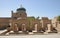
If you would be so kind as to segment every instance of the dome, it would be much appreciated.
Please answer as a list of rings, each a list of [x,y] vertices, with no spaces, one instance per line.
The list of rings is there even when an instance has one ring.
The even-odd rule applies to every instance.
[[[17,11],[22,11],[20,10],[26,11],[26,9],[24,8],[18,8]]]
[[[21,7],[16,10],[19,11],[23,11],[21,10],[26,11],[26,9],[21,5],[19,6]]]

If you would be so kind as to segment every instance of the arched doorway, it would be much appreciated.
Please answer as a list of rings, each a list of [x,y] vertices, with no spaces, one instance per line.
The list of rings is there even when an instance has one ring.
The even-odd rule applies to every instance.
[[[22,24],[22,31],[26,31],[26,24]]]
[[[14,25],[14,30],[12,31],[17,32],[18,32],[18,24],[16,22]]]

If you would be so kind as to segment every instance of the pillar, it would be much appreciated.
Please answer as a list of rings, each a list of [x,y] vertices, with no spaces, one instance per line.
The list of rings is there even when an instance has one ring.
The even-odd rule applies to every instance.
[[[47,32],[51,32],[51,24],[47,24],[47,29],[48,27]]]
[[[35,24],[35,30],[37,33],[37,24]]]
[[[60,33],[60,24],[57,24],[57,28],[56,28],[58,33]]]

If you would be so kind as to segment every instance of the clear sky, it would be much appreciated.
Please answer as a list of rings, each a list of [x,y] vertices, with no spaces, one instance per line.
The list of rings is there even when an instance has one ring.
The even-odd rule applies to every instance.
[[[15,12],[17,8],[19,8],[22,3],[22,5],[25,9],[26,7],[27,12],[26,10],[28,16],[32,16],[37,17],[39,16],[40,18],[43,17],[53,18],[54,17],[60,15],[60,0],[0,0],[0,17],[11,17],[11,10],[13,10]]]

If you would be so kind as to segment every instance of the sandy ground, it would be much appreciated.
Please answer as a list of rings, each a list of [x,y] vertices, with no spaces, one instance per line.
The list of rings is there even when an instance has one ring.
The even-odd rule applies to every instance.
[[[12,35],[0,36],[0,38],[60,38],[60,33],[56,33],[58,34],[49,34],[41,35],[43,34],[35,35],[37,34],[33,35],[20,35],[22,34],[18,35]],[[0,31],[0,33],[2,32],[4,31]]]
[[[0,38],[60,38],[60,34],[49,34],[47,35],[16,35],[4,36],[0,36]]]

